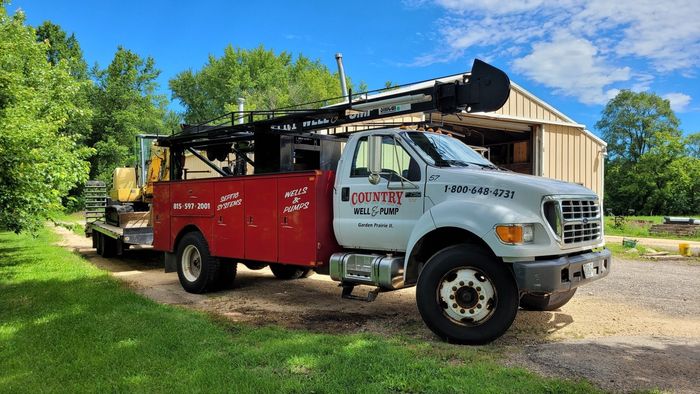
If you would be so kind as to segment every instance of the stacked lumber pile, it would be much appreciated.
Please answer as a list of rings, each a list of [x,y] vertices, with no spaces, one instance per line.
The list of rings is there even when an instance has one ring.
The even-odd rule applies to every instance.
[[[700,225],[690,224],[656,224],[652,225],[649,231],[650,234],[670,234],[678,236],[693,236],[700,235]]]

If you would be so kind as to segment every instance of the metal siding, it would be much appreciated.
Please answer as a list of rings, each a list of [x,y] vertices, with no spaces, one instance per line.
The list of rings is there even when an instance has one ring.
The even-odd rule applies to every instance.
[[[543,134],[544,150],[542,154],[544,167],[543,176],[575,183],[580,183],[599,194],[602,190],[602,170],[598,144],[590,137],[577,128],[557,125],[546,125]]]

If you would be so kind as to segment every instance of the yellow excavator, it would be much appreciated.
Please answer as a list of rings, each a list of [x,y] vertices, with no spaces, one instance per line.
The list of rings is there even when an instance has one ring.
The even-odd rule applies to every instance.
[[[87,237],[92,237],[93,245],[101,256],[121,255],[123,250],[132,245],[151,244],[153,236],[150,205],[153,197],[153,182],[169,180],[168,148],[156,146],[155,141],[160,136],[141,134],[136,137],[139,148],[139,161],[136,167],[117,167],[113,172],[111,188],[107,194],[105,182],[89,181],[85,189],[86,211],[86,221],[85,232]]]

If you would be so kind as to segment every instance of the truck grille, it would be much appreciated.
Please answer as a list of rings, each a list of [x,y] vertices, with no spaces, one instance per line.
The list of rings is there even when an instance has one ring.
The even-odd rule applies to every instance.
[[[564,244],[573,244],[588,241],[600,239],[600,225],[597,221],[592,223],[568,224],[564,224],[563,238],[562,236]]]
[[[561,212],[564,220],[576,220],[596,218],[600,215],[599,206],[596,200],[573,200],[570,199],[566,200],[561,200]]]
[[[567,246],[574,246],[580,243],[599,240],[602,235],[602,228],[601,211],[598,199],[590,198],[573,199],[567,198],[550,198],[544,202],[543,209],[544,214],[547,221],[554,232],[559,238],[561,243]]]

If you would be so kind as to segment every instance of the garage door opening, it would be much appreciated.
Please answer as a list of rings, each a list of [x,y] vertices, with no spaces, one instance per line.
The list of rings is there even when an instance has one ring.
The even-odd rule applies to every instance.
[[[532,128],[528,126],[526,130],[507,130],[463,125],[451,124],[446,123],[443,128],[453,132],[453,136],[461,140],[468,145],[475,147],[482,147],[486,150],[477,149],[492,162],[499,166],[515,172],[534,175],[533,140],[533,135]]]

